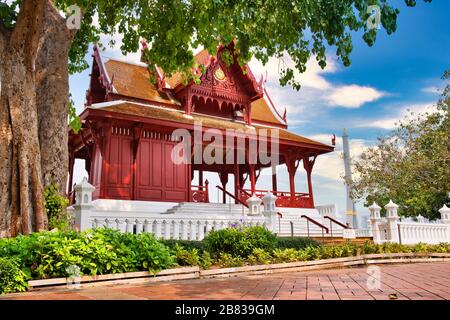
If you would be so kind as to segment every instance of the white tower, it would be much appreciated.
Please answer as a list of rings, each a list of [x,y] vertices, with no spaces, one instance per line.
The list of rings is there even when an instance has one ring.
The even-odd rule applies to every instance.
[[[349,146],[347,129],[344,129],[342,138],[343,144],[344,167],[345,171],[345,176],[344,176],[346,188],[346,220],[349,225],[353,228],[358,228],[358,222],[357,215],[354,203],[350,196],[351,189],[348,182],[352,181],[351,164],[350,150]]]

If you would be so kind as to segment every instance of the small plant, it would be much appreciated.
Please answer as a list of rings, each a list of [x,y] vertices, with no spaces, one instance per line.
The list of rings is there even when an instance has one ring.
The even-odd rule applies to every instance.
[[[217,261],[220,266],[225,267],[239,267],[244,265],[244,259],[239,256],[237,256],[233,257],[231,254],[222,252],[222,253],[219,254],[219,257]]]
[[[52,184],[45,189],[44,192],[45,208],[48,216],[49,226],[50,229],[56,229],[64,231],[69,229],[71,224],[71,218],[68,214],[66,209],[69,203],[68,199],[59,193],[59,188],[57,184]]]
[[[269,253],[263,249],[258,248],[254,248],[256,249],[253,249],[252,254],[248,256],[247,261],[248,263],[252,265],[263,264],[267,264],[271,263],[271,261],[272,257],[271,257],[270,253]]]
[[[309,246],[310,247],[318,247],[322,245],[317,241],[313,239],[304,237],[279,237],[278,239],[277,237],[277,242],[276,247],[280,249],[291,248],[299,250],[303,249]]]
[[[27,275],[21,270],[20,265],[16,259],[8,258],[0,258],[0,294],[15,292],[22,292],[26,290],[28,286],[27,281]]]
[[[276,244],[276,236],[264,227],[260,226],[254,226],[252,227],[233,227],[210,232],[204,240],[207,249],[214,257],[218,257],[222,253],[230,254],[233,256],[238,256],[242,258],[247,258],[256,247],[268,251],[273,250]]]
[[[199,266],[203,269],[209,269],[211,266],[213,262],[213,261],[210,254],[206,251],[203,251],[200,257],[200,264]]]
[[[181,266],[199,266],[200,264],[200,257],[197,249],[186,249],[181,246],[182,245],[176,244],[175,246],[175,250],[177,263]]]
[[[180,245],[182,247],[186,249],[197,249],[199,253],[200,252],[204,250],[205,250],[205,245],[203,241],[185,240],[165,239],[161,239],[160,241],[167,246],[172,249],[175,249],[176,245]]]
[[[293,262],[301,260],[299,257],[299,251],[293,248],[287,248],[285,249],[275,249],[273,252],[273,260],[276,264],[277,263]]]

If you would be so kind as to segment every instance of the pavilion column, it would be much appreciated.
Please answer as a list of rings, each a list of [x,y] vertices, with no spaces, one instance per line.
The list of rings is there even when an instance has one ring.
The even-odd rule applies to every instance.
[[[272,166],[272,190],[273,190],[275,194],[277,190],[277,179],[276,170],[276,166]]]
[[[102,200],[107,198],[106,187],[106,180],[109,173],[109,169],[108,165],[110,161],[108,152],[110,144],[111,137],[113,125],[113,120],[109,120],[105,123],[103,123],[101,128],[97,128],[93,130],[93,135],[100,150],[102,157],[102,164],[100,185],[99,187],[100,189],[99,196]],[[100,136],[100,129],[103,134]]]
[[[316,155],[312,157],[304,157],[303,160],[303,165],[307,175],[308,189],[309,197],[311,206],[314,207],[314,200],[313,195],[312,184],[311,175],[312,171],[317,155]]]
[[[140,141],[142,133],[143,128],[143,124],[139,124],[134,127],[133,128],[133,133],[132,150],[133,154],[132,165],[132,200],[137,200],[137,192],[136,188],[137,184],[136,182],[137,176],[137,154],[139,149]]]
[[[226,190],[226,185],[228,181],[228,173],[226,172],[219,172],[219,175],[222,186],[223,189]],[[223,192],[223,198],[222,200],[225,205],[226,202],[226,194],[227,193]]]
[[[240,177],[239,166],[237,162],[238,161],[235,161],[234,166],[234,176],[235,188],[234,192],[236,199],[239,199],[240,197],[240,187],[241,189],[240,182]],[[239,203],[237,202],[239,201],[235,200],[236,203]]]
[[[251,186],[251,194],[253,195],[255,193],[256,187],[256,179],[255,170],[255,166],[254,164],[250,164],[249,167],[250,173],[249,171]]]
[[[203,186],[204,182],[203,181],[203,169],[199,169],[198,172],[199,170],[199,186]]]
[[[286,156],[286,164],[288,171],[289,175],[290,189],[290,203],[292,207],[295,207],[295,174],[297,170],[299,163],[296,164],[296,157],[288,156]]]

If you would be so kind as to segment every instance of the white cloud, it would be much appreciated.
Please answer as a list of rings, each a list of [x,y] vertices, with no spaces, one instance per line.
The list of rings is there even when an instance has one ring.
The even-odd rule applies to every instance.
[[[436,86],[428,86],[430,87],[425,87],[420,90],[423,92],[433,94],[439,94],[441,93],[443,89]]]
[[[307,63],[307,67],[305,73],[300,73],[294,70],[295,79],[302,85],[302,89],[298,92],[289,87],[280,87],[278,80],[280,76],[280,71],[284,65],[294,69],[293,62],[287,57],[282,59],[270,58],[265,66],[255,59],[250,62],[250,66],[257,79],[261,75],[267,76],[267,85],[269,93],[275,104],[279,108],[287,107],[288,113],[288,124],[292,115],[296,115],[309,106],[317,106],[318,104],[330,107],[358,108],[367,103],[377,100],[386,95],[386,93],[369,86],[363,86],[356,84],[340,84],[329,81],[323,76],[327,73],[334,73],[339,71],[337,60],[333,58],[327,58],[327,65],[325,69],[321,69],[314,58],[310,58]]]
[[[389,130],[395,128],[396,124],[397,124],[402,120],[409,117],[412,113],[415,115],[419,114],[423,114],[427,112],[433,112],[437,110],[434,102],[427,102],[429,103],[413,104],[407,104],[399,106],[392,106],[385,109],[393,109],[397,110],[394,114],[388,117],[370,120],[365,120],[360,122],[356,127],[376,128],[385,129]]]
[[[352,85],[347,85],[334,88],[328,97],[328,104],[348,108],[360,108],[363,104],[377,100],[386,94],[374,88],[366,86]]]

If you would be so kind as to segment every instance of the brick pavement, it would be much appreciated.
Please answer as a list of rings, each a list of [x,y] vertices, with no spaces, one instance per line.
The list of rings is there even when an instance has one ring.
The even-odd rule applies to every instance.
[[[370,271],[364,267],[264,275],[244,276],[228,278],[205,279],[189,280],[138,285],[99,286],[74,290],[67,290],[39,291],[1,296],[0,299],[118,299],[178,299],[197,300],[214,299],[285,300],[289,299],[302,300],[387,300],[394,294],[398,300],[450,300],[450,263],[418,263],[416,264],[388,265],[381,265]],[[378,288],[373,272],[379,270],[381,275]]]

